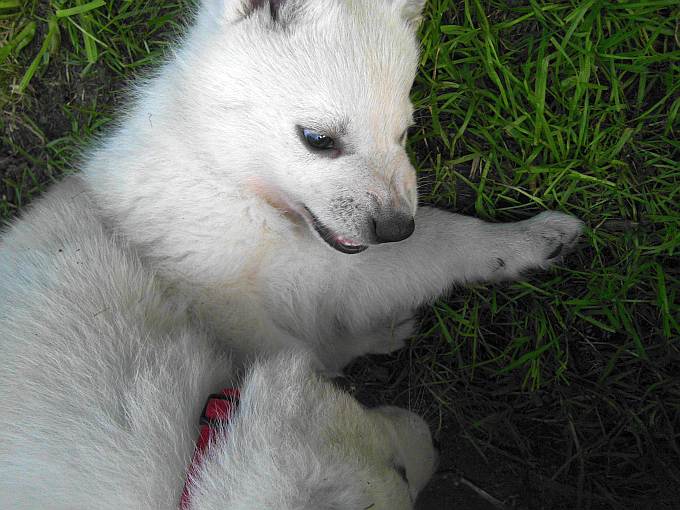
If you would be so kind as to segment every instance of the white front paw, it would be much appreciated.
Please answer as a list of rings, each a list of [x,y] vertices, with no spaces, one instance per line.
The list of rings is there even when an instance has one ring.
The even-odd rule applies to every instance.
[[[527,265],[520,270],[537,268],[538,269],[545,269],[560,261],[576,244],[583,231],[584,225],[583,221],[573,216],[559,212],[551,211],[545,211],[530,219],[519,223],[526,229],[525,231],[528,236],[526,240],[526,258],[523,262]]]

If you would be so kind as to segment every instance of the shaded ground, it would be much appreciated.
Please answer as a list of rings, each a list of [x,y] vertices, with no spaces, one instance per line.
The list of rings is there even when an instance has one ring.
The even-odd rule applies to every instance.
[[[393,356],[374,356],[356,361],[347,371],[347,379],[340,382],[365,405],[393,404],[414,409],[428,419],[442,448],[440,471],[447,471],[446,475],[437,475],[418,501],[417,509],[462,508],[474,510],[508,508],[532,510],[553,509],[680,509],[680,485],[677,480],[678,466],[670,463],[677,452],[665,449],[676,447],[667,437],[678,433],[677,422],[660,419],[657,427],[646,428],[645,409],[652,409],[656,397],[642,398],[619,385],[606,389],[585,377],[567,386],[556,386],[548,390],[527,392],[517,377],[496,377],[483,370],[472,379],[449,365],[448,369],[458,376],[443,383],[441,375],[430,374],[434,363],[438,374],[445,373],[450,362],[445,353],[446,345],[426,336],[416,339],[405,351]],[[674,380],[668,387],[670,408],[679,388]],[[640,417],[638,430],[630,426],[630,407]],[[471,483],[473,488],[460,481],[460,477]],[[608,483],[607,492],[603,492],[603,482]],[[432,354],[433,347],[441,351]]]
[[[349,368],[343,384],[366,404],[392,403],[411,408],[426,416],[442,446],[442,470],[419,501],[418,509],[494,509],[484,492],[512,509],[680,509],[680,284],[680,207],[680,114],[680,45],[677,2],[531,2],[430,0],[421,34],[423,45],[422,67],[413,94],[417,110],[410,146],[419,170],[423,200],[440,206],[494,220],[519,219],[544,208],[567,209],[588,221],[589,229],[582,245],[561,270],[531,277],[527,283],[459,289],[424,312],[421,333],[403,353],[359,360]],[[25,20],[0,20],[0,42],[9,41],[27,19],[37,19],[37,36],[19,53],[0,64],[0,217],[11,218],[57,176],[73,169],[80,146],[110,120],[111,114],[124,100],[124,81],[160,58],[188,2],[110,2],[104,12],[93,11],[91,26],[101,45],[94,65],[86,64],[80,30],[61,20],[61,45],[31,81],[23,95],[11,94],[42,44],[52,4],[30,0]]]

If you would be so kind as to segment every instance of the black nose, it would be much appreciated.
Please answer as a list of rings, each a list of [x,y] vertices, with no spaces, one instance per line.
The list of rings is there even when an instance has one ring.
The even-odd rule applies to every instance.
[[[401,241],[411,236],[415,229],[415,222],[413,216],[399,212],[389,214],[380,213],[375,216],[374,221],[376,241],[379,243],[385,243]]]

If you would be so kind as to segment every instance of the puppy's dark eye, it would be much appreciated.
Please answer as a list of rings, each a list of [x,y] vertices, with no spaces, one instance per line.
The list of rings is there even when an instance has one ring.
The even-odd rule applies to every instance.
[[[313,131],[308,129],[303,128],[302,132],[304,140],[310,148],[317,150],[329,150],[335,148],[335,143],[334,139],[330,137]]]

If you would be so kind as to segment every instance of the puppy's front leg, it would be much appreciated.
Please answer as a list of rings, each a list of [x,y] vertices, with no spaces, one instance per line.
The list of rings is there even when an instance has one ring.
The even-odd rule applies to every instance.
[[[416,229],[412,236],[400,242],[376,245],[359,254],[349,255],[331,251],[316,240],[316,250],[287,260],[289,271],[281,271],[279,265],[265,279],[272,287],[266,307],[278,327],[311,345],[326,371],[338,371],[353,358],[369,353],[385,353],[399,349],[415,329],[414,314],[420,306],[435,299],[450,290],[454,285],[479,281],[516,279],[528,270],[549,268],[576,243],[584,224],[572,216],[556,212],[544,212],[528,220],[512,223],[490,223],[432,208],[420,208],[416,218]],[[290,295],[285,299],[281,298],[280,288],[290,289]]]
[[[524,221],[509,223],[490,223],[477,219],[431,208],[422,208],[417,220],[420,229],[414,241],[428,249],[429,259],[437,266],[441,264],[449,268],[448,275],[449,283],[466,283],[478,281],[492,281],[517,279],[524,273],[532,270],[548,268],[560,260],[574,245],[582,232],[583,222],[575,217],[560,212],[546,211]],[[410,245],[403,245],[404,250],[410,250]]]
[[[454,214],[438,209],[424,207],[417,213],[415,233],[409,238],[397,243],[374,246],[362,254],[356,255],[350,270],[349,283],[354,297],[350,320],[357,324],[370,324],[377,317],[391,317],[397,311],[407,312],[445,293],[456,283],[510,279],[515,279],[525,272],[536,269],[546,269],[556,262],[575,244],[583,229],[583,222],[572,216],[557,212],[544,212],[528,220],[512,223],[488,223],[475,218]]]

